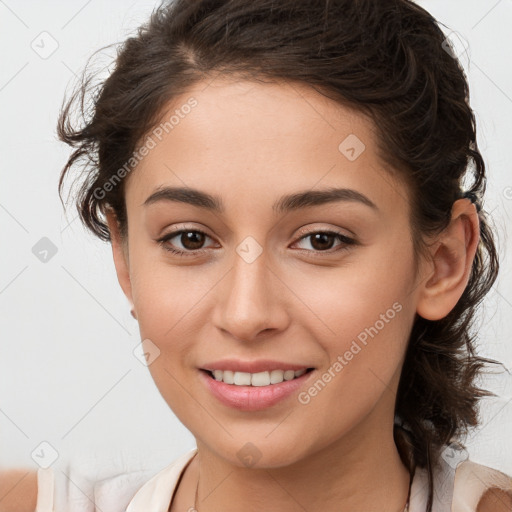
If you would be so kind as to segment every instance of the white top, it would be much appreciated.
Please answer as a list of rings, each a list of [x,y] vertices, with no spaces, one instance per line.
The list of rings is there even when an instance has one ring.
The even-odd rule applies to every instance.
[[[80,476],[79,472],[68,463],[64,469],[38,469],[38,494],[36,512],[111,512],[167,512],[178,481],[187,464],[197,452],[195,448],[181,456],[172,463],[156,473],[148,470],[126,472],[93,482]],[[512,478],[496,470],[462,458],[462,452],[455,449],[444,459],[440,459],[440,466],[434,470],[434,495],[433,512],[476,512],[477,504],[486,489],[492,486],[512,492]],[[428,495],[428,483],[426,470],[417,467],[412,481],[409,512],[425,512]]]

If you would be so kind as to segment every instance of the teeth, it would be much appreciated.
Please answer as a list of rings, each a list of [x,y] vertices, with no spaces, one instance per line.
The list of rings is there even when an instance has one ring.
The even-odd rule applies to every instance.
[[[255,373],[226,371],[220,370],[213,370],[213,377],[218,381],[223,381],[224,383],[237,385],[266,386],[273,384],[277,384],[286,381],[299,377],[305,373],[307,369],[296,370],[298,371],[288,370],[285,371],[277,369],[278,370],[267,371]]]
[[[252,386],[266,386],[270,385],[271,381],[270,379],[270,375],[268,371],[264,371],[264,372],[255,373],[253,374],[245,373],[242,375],[247,375],[249,381]]]

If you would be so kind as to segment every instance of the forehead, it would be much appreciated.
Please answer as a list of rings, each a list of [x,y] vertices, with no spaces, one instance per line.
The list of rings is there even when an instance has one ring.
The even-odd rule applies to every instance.
[[[406,190],[386,169],[377,152],[375,128],[371,120],[360,112],[329,99],[305,84],[284,82],[270,83],[225,78],[198,82],[185,93],[176,98],[162,110],[160,120],[148,135],[152,148],[132,173],[126,188],[127,202],[135,201],[138,206],[159,185],[183,186],[204,189],[221,196],[230,195],[249,203],[257,198],[259,202],[273,194],[277,196],[295,190],[335,187],[341,186],[362,190],[375,202],[396,209],[405,206]]]

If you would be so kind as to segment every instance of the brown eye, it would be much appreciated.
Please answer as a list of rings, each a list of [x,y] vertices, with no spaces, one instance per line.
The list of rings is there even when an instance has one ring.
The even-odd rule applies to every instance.
[[[168,234],[157,241],[161,244],[164,249],[174,254],[182,256],[193,256],[206,251],[203,247],[205,240],[211,238],[203,232],[198,230],[186,230],[182,229]]]
[[[297,243],[303,243],[308,240],[311,249],[300,248],[311,253],[326,252],[333,253],[341,250],[348,249],[349,246],[358,244],[356,241],[340,233],[329,231],[319,231],[315,232],[311,232],[301,237]],[[337,245],[336,242],[340,242]]]
[[[200,249],[204,242],[205,238],[204,233],[197,231],[183,231],[180,236],[180,241],[185,249],[191,250],[195,250]]]
[[[336,238],[333,234],[319,232],[309,236],[311,239],[311,246],[315,249],[320,251],[325,250],[331,249]]]

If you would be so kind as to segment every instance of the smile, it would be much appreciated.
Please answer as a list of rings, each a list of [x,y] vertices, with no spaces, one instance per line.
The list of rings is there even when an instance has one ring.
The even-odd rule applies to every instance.
[[[254,373],[218,369],[214,370],[208,370],[211,376],[217,381],[239,386],[254,386],[259,387],[279,384],[283,382],[292,380],[301,376],[311,369],[304,369],[298,370],[285,370],[277,369],[269,371],[265,371]]]
[[[299,393],[301,389],[307,386],[309,381],[316,372],[314,368],[302,368],[293,370],[286,370],[278,369],[261,371],[254,373],[238,371],[217,369],[213,370],[200,369],[199,374],[202,382],[211,395],[222,405],[241,411],[260,411],[271,407],[281,402],[286,403],[286,399]]]

